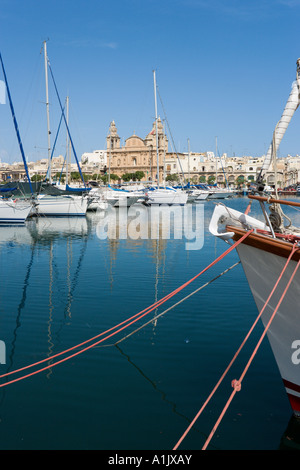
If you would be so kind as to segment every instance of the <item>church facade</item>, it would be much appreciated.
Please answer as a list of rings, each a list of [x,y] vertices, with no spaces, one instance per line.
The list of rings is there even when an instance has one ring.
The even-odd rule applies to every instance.
[[[107,171],[117,175],[121,178],[124,173],[133,173],[137,171],[142,171],[145,175],[144,180],[157,182],[157,158],[158,156],[159,178],[159,182],[163,182],[164,160],[168,152],[168,140],[165,134],[161,120],[158,117],[157,124],[157,140],[156,137],[156,124],[154,121],[152,129],[144,139],[134,134],[126,139],[124,147],[120,145],[120,138],[118,135],[116,125],[114,121],[110,122],[109,132],[107,138]],[[158,140],[158,146],[155,144]]]

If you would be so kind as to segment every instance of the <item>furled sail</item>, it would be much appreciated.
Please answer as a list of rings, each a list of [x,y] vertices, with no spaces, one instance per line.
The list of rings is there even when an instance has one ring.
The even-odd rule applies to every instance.
[[[300,58],[297,61],[297,78],[294,82],[287,102],[281,118],[276,127],[274,134],[276,144],[276,153],[289,124],[295,112],[298,107],[300,102],[299,98],[300,84]],[[260,174],[261,177],[262,172],[267,170],[271,164],[273,152],[272,153],[273,140],[272,140],[263,164]]]

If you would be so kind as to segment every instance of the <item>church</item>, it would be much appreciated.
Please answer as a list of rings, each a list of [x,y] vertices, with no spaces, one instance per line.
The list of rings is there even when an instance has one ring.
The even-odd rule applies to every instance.
[[[163,182],[164,166],[164,161],[168,152],[168,139],[164,132],[163,125],[159,117],[157,123],[158,151],[156,145],[156,126],[154,121],[152,129],[147,136],[143,139],[134,134],[125,140],[125,146],[120,146],[120,138],[118,135],[116,125],[114,121],[110,122],[109,132],[107,138],[107,168],[111,174],[115,174],[121,177],[126,173],[134,173],[138,171],[144,172],[145,176],[142,180],[153,181],[157,181],[157,154],[159,165],[159,181]]]

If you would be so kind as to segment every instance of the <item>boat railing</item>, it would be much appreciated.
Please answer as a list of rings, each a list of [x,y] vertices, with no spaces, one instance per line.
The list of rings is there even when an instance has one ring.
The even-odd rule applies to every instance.
[[[295,201],[290,201],[273,198],[269,197],[261,196],[257,196],[248,194],[248,198],[251,199],[257,200],[262,202],[266,202],[271,204],[275,203],[284,205],[288,205],[298,207],[300,207],[300,203]]]

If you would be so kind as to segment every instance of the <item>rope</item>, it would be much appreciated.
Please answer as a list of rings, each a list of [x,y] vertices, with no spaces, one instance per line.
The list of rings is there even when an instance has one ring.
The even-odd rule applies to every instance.
[[[238,245],[254,231],[251,230],[242,237],[198,274],[178,288],[158,301],[124,321],[105,331],[85,341],[66,350],[29,365],[7,373],[0,376],[0,378],[4,378],[22,371],[49,361],[62,355],[70,352],[94,340],[99,338],[105,334],[108,334],[103,338],[88,346],[83,349],[72,354],[67,357],[28,374],[2,384],[0,384],[0,388],[37,374],[64,362],[94,347],[128,327],[142,318],[175,295],[222,259],[234,249]],[[112,332],[113,330],[117,331]]]
[[[259,314],[233,358],[229,364],[221,377],[208,397],[186,430],[176,444],[172,450],[176,450],[184,439],[195,423],[215,393],[230,369],[248,339],[253,331],[257,323],[269,302],[281,279],[293,255],[298,248],[295,244],[276,282],[263,307]],[[223,411],[219,419],[209,437],[203,449],[204,451],[212,437],[216,430],[218,425],[229,405],[228,403]],[[241,383],[241,377],[239,381],[233,381],[232,384],[234,387],[234,392],[232,393],[232,397],[230,397],[230,402],[240,387]],[[278,304],[271,318],[273,319],[289,286],[291,281],[294,276],[295,272],[289,282],[288,286],[285,291]],[[298,269],[298,263],[295,271]],[[267,328],[268,328],[271,322],[270,321]],[[259,341],[261,342],[263,338]],[[264,337],[266,330],[263,336]],[[250,364],[249,363],[247,370]]]
[[[202,450],[206,450],[207,446],[212,438],[227,409],[229,406],[237,391],[241,391],[241,384],[261,344],[261,343],[265,336],[268,330],[287,291],[298,269],[300,262],[299,260],[289,281],[282,296],[281,297],[269,321],[248,362],[242,374],[241,375],[239,380],[233,380],[232,385],[234,389],[230,397],[221,414],[209,436],[207,440],[204,445]]]
[[[139,331],[154,321],[155,321],[166,313],[174,308],[204,288],[228,272],[232,269],[240,264],[241,262],[239,261],[209,281],[204,284],[188,295],[164,311],[157,315],[149,321],[145,323],[135,330],[127,335],[116,342],[112,344],[108,345],[109,346],[115,346],[120,343],[127,339],[131,336]]]

